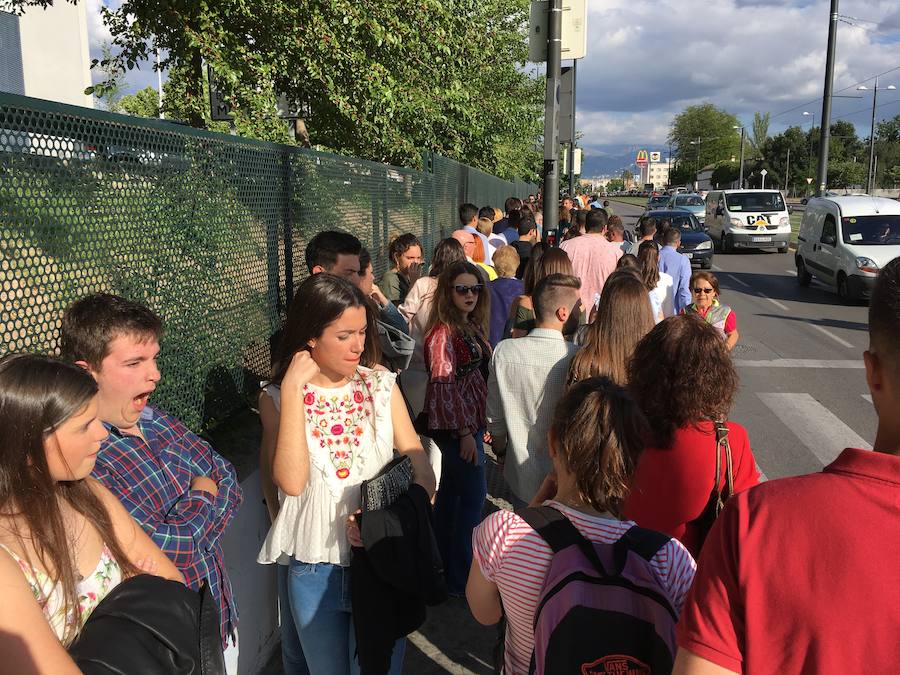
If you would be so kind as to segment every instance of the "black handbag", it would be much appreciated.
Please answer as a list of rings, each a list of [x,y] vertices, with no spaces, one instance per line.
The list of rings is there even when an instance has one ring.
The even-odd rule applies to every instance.
[[[384,509],[392,505],[399,497],[407,492],[412,482],[412,464],[410,458],[404,454],[393,459],[374,478],[361,482],[361,508],[364,513]]]
[[[731,450],[728,438],[728,427],[724,421],[715,421],[716,447],[716,464],[714,484],[705,508],[697,518],[691,522],[696,528],[698,532],[698,542],[697,551],[701,550],[707,536],[719,514],[727,501],[734,493],[734,481]],[[721,465],[723,450],[725,455],[726,467],[726,475],[724,484],[720,485],[721,475]]]

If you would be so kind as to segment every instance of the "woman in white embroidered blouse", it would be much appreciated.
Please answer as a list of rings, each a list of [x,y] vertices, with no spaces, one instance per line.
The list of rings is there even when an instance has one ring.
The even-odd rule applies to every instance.
[[[432,495],[435,489],[433,474],[392,373],[364,368],[360,363],[373,319],[361,291],[349,282],[326,274],[312,276],[301,284],[291,306],[272,380],[259,399],[263,429],[262,448],[279,491],[280,507],[258,558],[260,563],[289,562],[288,597],[291,611],[311,674],[357,672],[349,589],[350,545],[361,545],[354,515],[360,504],[360,483],[376,475],[393,457],[394,449],[412,459],[414,479]],[[390,672],[401,672],[403,641],[399,640]]]
[[[40,355],[12,354],[0,359],[0,583],[4,592],[0,608],[0,652],[3,656],[2,672],[71,675],[81,672],[63,647],[72,642],[94,608],[125,577],[143,571],[184,582],[183,577],[106,488],[89,477],[101,444],[108,432],[98,418],[97,384],[82,368]]]

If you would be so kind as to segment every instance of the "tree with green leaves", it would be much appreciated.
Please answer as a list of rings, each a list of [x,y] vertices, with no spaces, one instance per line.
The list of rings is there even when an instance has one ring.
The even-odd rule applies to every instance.
[[[733,127],[739,126],[737,118],[732,114],[716,107],[710,103],[687,107],[673,119],[669,132],[668,141],[673,149],[673,155],[678,161],[678,169],[675,177],[679,179],[686,175],[690,175],[690,181],[678,180],[678,182],[694,182],[696,171],[707,165],[726,160],[740,152],[740,132]]]
[[[751,151],[751,157],[763,157],[765,145],[768,138],[768,129],[770,121],[770,113],[762,114],[755,111],[752,126],[752,133],[748,139]]]
[[[204,64],[214,71],[220,92],[230,106],[238,134],[283,142],[287,125],[277,116],[277,94],[283,94],[304,116],[312,145],[361,158],[420,167],[423,150],[435,151],[505,178],[534,178],[542,165],[536,141],[541,136],[544,81],[526,70],[527,50],[525,39],[530,3],[526,0],[439,0],[359,2],[355,0],[220,0],[214,3],[173,0],[125,0],[117,7],[102,7],[102,16],[113,37],[114,54],[96,65],[106,68],[112,61],[130,69],[153,57],[156,47],[165,55],[161,65],[174,80],[172,108],[183,112],[182,120],[194,126],[209,127]],[[49,5],[55,0],[11,0],[14,7]]]
[[[123,68],[112,59],[112,49],[110,41],[106,41],[101,46],[104,65],[98,69],[104,79],[105,85],[101,88],[93,91],[95,97],[103,109],[114,113],[120,111],[120,104],[125,86],[125,73]]]
[[[160,111],[158,91],[151,86],[149,86],[133,94],[128,94],[122,97],[119,102],[120,111],[129,115],[152,118],[158,118]]]

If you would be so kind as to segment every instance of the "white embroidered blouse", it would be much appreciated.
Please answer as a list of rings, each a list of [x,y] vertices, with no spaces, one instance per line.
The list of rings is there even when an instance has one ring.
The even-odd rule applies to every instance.
[[[350,548],[345,529],[346,518],[360,507],[360,486],[363,481],[373,477],[393,458],[393,428],[391,410],[391,396],[396,377],[393,373],[359,367],[348,384],[335,389],[306,385],[304,398],[305,424],[310,460],[310,480],[300,496],[289,496],[279,490],[280,509],[258,556],[258,563],[287,563],[291,557],[306,563],[330,563],[345,566],[350,565]],[[270,384],[263,389],[280,411],[280,387]]]

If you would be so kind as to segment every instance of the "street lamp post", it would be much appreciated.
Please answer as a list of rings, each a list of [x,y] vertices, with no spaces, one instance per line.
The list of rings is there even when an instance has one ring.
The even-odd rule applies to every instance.
[[[743,189],[744,163],[744,153],[745,131],[745,127],[741,125],[740,127],[736,126],[732,127],[736,129],[740,128],[741,133],[740,156],[739,179],[739,189]]]
[[[810,137],[808,155],[808,160],[810,172],[812,169],[813,140],[813,131],[815,127],[815,114],[811,112],[805,111],[801,115],[811,117]]]
[[[696,141],[690,141],[690,145],[696,145],[698,150],[697,161],[697,166],[694,178],[694,184],[696,189],[698,181],[698,175],[700,170],[701,148],[700,148],[702,140],[699,135]]]
[[[874,171],[874,138],[877,94],[879,90],[877,75],[874,80],[873,90],[872,112],[871,117],[869,159],[867,178],[867,193],[871,195],[874,191],[874,184],[875,180]],[[857,87],[857,91],[868,91],[868,87],[861,85]],[[896,90],[895,86],[892,84],[881,89]]]

